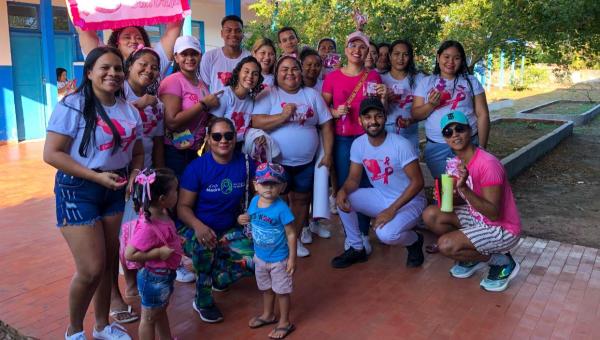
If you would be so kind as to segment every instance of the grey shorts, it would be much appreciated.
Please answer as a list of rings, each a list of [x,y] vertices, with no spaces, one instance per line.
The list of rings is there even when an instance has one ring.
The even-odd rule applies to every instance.
[[[501,253],[505,253],[517,245],[519,238],[506,230],[500,226],[493,226],[489,225],[484,222],[477,219],[470,213],[467,205],[455,206],[454,211],[458,218],[461,225],[460,229],[475,247],[478,252],[484,255],[496,254]]]
[[[264,291],[271,289],[277,294],[291,294],[293,285],[292,275],[290,275],[286,272],[287,264],[287,258],[281,261],[272,263],[266,262],[254,256],[255,270],[255,276],[259,290]]]

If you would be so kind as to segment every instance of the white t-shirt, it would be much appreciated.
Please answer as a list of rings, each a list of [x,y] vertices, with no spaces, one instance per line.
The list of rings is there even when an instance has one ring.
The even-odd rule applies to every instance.
[[[84,104],[84,98],[79,92],[66,97],[56,105],[48,123],[47,131],[67,136],[73,139],[68,152],[71,157],[82,166],[92,169],[98,169],[107,171],[120,169],[126,167],[131,161],[133,148],[136,140],[142,138],[142,121],[136,109],[122,98],[117,98],[116,103],[110,107],[102,105],[111,121],[115,126],[121,138],[121,146],[116,152],[112,152],[114,143],[112,132],[109,126],[98,116],[94,137],[87,148],[87,157],[82,157],[79,153],[79,147],[83,138],[85,123],[82,112]]]
[[[350,159],[352,163],[362,164],[373,187],[383,194],[386,198],[394,200],[398,198],[406,189],[409,185],[410,181],[404,169],[408,164],[418,159],[418,155],[410,142],[403,137],[399,135],[391,133],[387,133],[386,139],[381,145],[376,147],[371,144],[368,139],[368,135],[364,134],[356,139],[352,144],[350,154]]]
[[[230,86],[224,87],[224,92],[220,99],[220,105],[210,113],[217,117],[225,117],[233,122],[236,130],[238,142],[244,141],[246,132],[251,122],[251,116],[254,106],[254,101],[250,96],[246,96],[244,99],[240,99],[234,92]]]
[[[263,74],[263,76],[264,80],[263,80],[262,84],[265,85],[265,90],[274,86],[274,75],[272,74],[266,74],[268,75]]]
[[[401,132],[408,134],[418,133],[418,123],[413,123],[405,129],[402,125],[402,121],[397,118],[410,119],[411,117],[411,111],[413,100],[413,95],[418,83],[425,77],[422,73],[417,73],[414,77],[413,89],[410,86],[409,78],[407,75],[403,80],[398,80],[393,77],[389,71],[381,76],[383,82],[391,93],[393,93],[393,96],[389,102],[389,106],[386,124],[386,130],[397,134]]]
[[[319,78],[314,86],[311,87],[318,92],[320,95],[322,92],[323,84],[323,80]]]
[[[162,102],[157,97],[158,103],[154,106],[148,106],[143,110],[135,108],[139,113],[143,126],[142,137],[142,141],[144,149],[144,168],[152,168],[154,137],[160,137],[164,136],[164,107]],[[124,83],[124,91],[127,102],[132,104],[140,98],[134,92],[126,80]]]
[[[476,78],[469,74],[468,77],[471,87],[467,81],[462,75],[453,80],[447,80],[438,75],[432,75],[422,79],[419,83],[415,91],[414,96],[422,97],[427,104],[429,94],[434,88],[441,92],[441,96],[440,103],[428,117],[425,122],[426,136],[431,140],[438,143],[446,143],[441,133],[440,122],[443,116],[452,111],[460,111],[464,113],[469,120],[473,135],[477,134],[477,118],[474,111],[474,96],[484,93],[484,89]]]
[[[209,87],[210,93],[214,93],[224,88],[232,75],[232,71],[241,59],[250,55],[250,51],[243,50],[238,58],[234,59],[230,59],[224,55],[222,48],[214,48],[216,49],[209,50],[202,58],[200,66],[200,75],[202,79]]]
[[[281,152],[282,159],[281,163],[288,166],[298,166],[310,163],[315,157],[316,152],[319,145],[319,136],[316,127],[332,119],[331,115],[321,95],[313,89],[304,87],[300,89],[297,93],[291,94],[286,92],[278,87],[273,87],[258,99],[254,108],[253,114],[265,114],[272,115],[281,113],[283,106],[287,103],[292,103],[296,104],[297,110],[290,120],[268,134],[277,142]]]

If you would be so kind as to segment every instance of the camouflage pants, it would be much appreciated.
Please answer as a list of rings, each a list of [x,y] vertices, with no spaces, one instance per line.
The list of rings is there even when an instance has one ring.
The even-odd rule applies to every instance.
[[[214,303],[211,290],[213,286],[221,289],[226,288],[239,279],[245,276],[252,276],[254,271],[254,266],[253,259],[254,253],[252,241],[245,236],[241,227],[234,227],[222,233],[217,233],[218,243],[215,249],[209,249],[205,247],[198,242],[193,229],[189,227],[184,226],[178,231],[185,239],[183,244],[183,248],[186,255],[192,259],[193,266],[197,274],[195,303],[198,308],[206,308]]]

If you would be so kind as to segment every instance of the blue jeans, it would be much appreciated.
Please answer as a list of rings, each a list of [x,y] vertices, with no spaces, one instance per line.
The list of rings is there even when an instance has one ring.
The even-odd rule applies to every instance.
[[[174,290],[174,282],[176,277],[176,273],[174,270],[166,269],[153,269],[143,268],[137,272],[137,283],[138,289],[141,299],[141,305],[145,308],[157,308],[166,307]]]
[[[353,141],[360,136],[335,136],[333,150],[334,164],[337,180],[338,188],[341,188],[349,175],[350,163],[350,152]],[[359,229],[363,235],[368,235],[370,226],[370,217],[358,213]],[[367,188],[372,187],[368,179],[366,172],[363,170],[362,176],[359,188]]]
[[[449,146],[445,143],[440,143],[434,142],[428,139],[425,147],[424,154],[424,158],[433,178],[440,178],[441,174],[446,173],[446,163],[447,159],[455,157],[454,153]],[[471,143],[478,146],[478,135],[471,136]]]
[[[180,150],[170,145],[165,145],[165,163],[166,167],[172,169],[175,173],[178,179],[182,176],[185,169],[189,163],[198,157],[196,150],[190,149]]]
[[[118,190],[113,190],[91,181],[81,178],[69,175],[62,171],[58,170],[55,177],[55,185],[54,189],[56,202],[56,208],[57,226],[60,227],[71,225],[87,225],[92,226],[95,222],[103,217],[116,215],[124,211],[125,201],[125,187]],[[127,178],[127,172],[123,169],[116,171],[121,177]]]

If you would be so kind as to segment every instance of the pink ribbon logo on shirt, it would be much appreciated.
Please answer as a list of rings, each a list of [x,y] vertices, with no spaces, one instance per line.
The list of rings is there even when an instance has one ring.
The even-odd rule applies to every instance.
[[[121,137],[122,149],[123,151],[127,151],[128,148],[136,138],[135,133],[135,124],[126,123],[131,130],[131,135],[127,136],[125,128],[120,124],[118,120],[114,119],[110,119],[116,128],[117,131]],[[112,137],[112,131],[108,125],[99,116],[97,119],[97,126],[101,128],[104,133]],[[114,146],[114,139],[109,142],[101,145],[97,148],[101,151],[104,151],[110,149]]]
[[[385,170],[382,172],[379,162],[375,159],[367,159],[363,160],[363,164],[368,172],[372,173],[371,180],[375,181],[383,179],[383,183],[387,185],[389,181],[388,177],[393,173],[393,167],[390,166],[390,158],[386,157],[383,163],[385,166]]]

